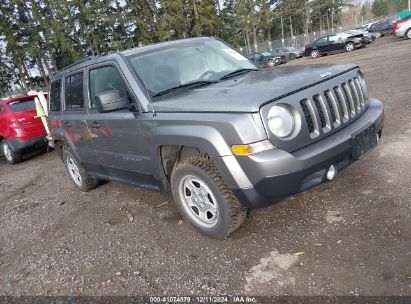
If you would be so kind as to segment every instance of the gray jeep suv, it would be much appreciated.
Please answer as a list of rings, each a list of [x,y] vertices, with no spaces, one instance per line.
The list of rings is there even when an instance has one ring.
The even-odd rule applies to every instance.
[[[49,118],[54,146],[59,152],[73,182],[83,192],[98,186],[100,180],[110,180],[162,192],[171,192],[182,215],[197,229],[208,236],[226,237],[242,224],[249,208],[264,207],[336,177],[337,172],[363,156],[376,146],[382,132],[384,117],[383,104],[379,101],[369,97],[364,79],[358,67],[354,65],[316,65],[261,69],[221,41],[213,38],[194,38],[141,47],[97,58],[89,58],[63,69],[52,78],[49,95]]]

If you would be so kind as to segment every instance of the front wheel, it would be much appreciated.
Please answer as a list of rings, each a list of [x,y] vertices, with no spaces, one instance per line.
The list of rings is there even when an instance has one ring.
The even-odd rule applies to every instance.
[[[291,55],[290,53],[289,59],[291,60],[295,60],[297,58],[296,54],[292,53]]]
[[[354,50],[355,48],[355,47],[354,43],[350,42],[345,45],[345,50],[346,52],[350,52]]]
[[[411,29],[408,29],[405,36],[409,39],[411,39]]]
[[[7,140],[3,140],[1,145],[2,147],[3,154],[7,162],[12,165],[16,164],[20,162],[21,162],[21,152],[17,151],[14,151],[11,146]]]
[[[267,66],[270,67],[274,67],[276,65],[276,61],[275,61],[272,59],[271,59],[267,61]]]
[[[200,232],[208,236],[216,238],[223,238],[228,236],[234,231],[241,226],[245,219],[247,211],[236,198],[232,192],[228,187],[210,159],[204,155],[198,155],[189,158],[179,163],[174,170],[172,174],[171,181],[172,192],[178,208],[181,214]]]

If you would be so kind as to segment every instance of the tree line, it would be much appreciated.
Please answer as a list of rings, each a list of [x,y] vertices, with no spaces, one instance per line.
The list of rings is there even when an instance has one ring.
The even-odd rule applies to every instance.
[[[218,36],[235,47],[247,45],[254,51],[258,46],[258,41],[268,41],[324,29],[336,26],[340,22],[341,10],[352,2],[348,0],[167,0],[18,0],[1,0],[0,8],[0,94],[18,86],[25,91],[37,87],[47,86],[50,75],[67,65],[84,57],[92,55],[97,56],[138,46],[164,41],[196,36]],[[33,78],[33,74],[40,75]]]

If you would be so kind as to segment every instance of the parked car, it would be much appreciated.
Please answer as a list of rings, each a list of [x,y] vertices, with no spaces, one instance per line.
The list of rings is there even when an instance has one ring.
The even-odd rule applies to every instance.
[[[371,43],[371,39],[361,33],[351,33],[344,32],[336,34],[337,37],[341,38],[346,41],[348,40],[361,42],[360,43],[356,48],[359,48],[364,47],[370,43]]]
[[[317,58],[321,55],[329,54],[343,51],[350,52],[357,48],[364,47],[367,43],[361,38],[357,37],[353,37],[350,35],[338,34],[340,35],[332,35],[319,38],[310,44],[305,47],[305,51],[304,56],[313,58]]]
[[[382,21],[378,22],[370,26],[368,31],[371,33],[379,33],[381,37],[391,34],[393,29],[393,23],[396,21],[393,19],[388,19],[390,20]]]
[[[345,32],[343,33],[345,33],[352,36],[362,35],[367,41],[367,44],[371,43],[377,39],[375,38],[377,38],[375,34],[367,32],[367,31],[355,29],[356,30],[349,30]]]
[[[247,56],[247,58],[256,64],[263,67],[272,67],[280,64],[286,62],[286,59],[283,57],[271,54],[270,52],[256,52]]]
[[[269,206],[289,196],[335,178],[338,172],[365,155],[376,146],[384,125],[383,105],[380,101],[369,97],[366,85],[358,66],[352,64],[340,65],[295,66],[261,69],[221,41],[213,38],[201,37],[150,45],[83,61],[59,71],[51,80],[48,117],[51,128],[52,142],[59,153],[75,186],[82,191],[88,191],[99,185],[99,179],[120,182],[152,190],[172,193],[177,207],[186,220],[203,233],[212,237],[225,237],[241,226],[247,215],[247,209]]]
[[[22,153],[29,149],[44,147],[47,147],[46,135],[47,134],[41,119],[35,116],[37,115],[34,98],[37,96],[22,96],[0,101],[0,138],[2,150],[3,153],[7,162],[11,164],[15,164],[21,161],[22,157]]]
[[[376,23],[378,22],[370,22],[372,23],[363,24],[356,27],[356,29],[358,29],[368,31],[371,26]]]
[[[393,30],[394,36],[399,37],[406,37],[409,39],[411,39],[411,15],[409,15],[399,20],[394,23]]]
[[[281,47],[283,48],[278,48],[274,49],[271,53],[274,55],[280,56],[284,56],[286,60],[287,61],[292,60],[303,57],[304,53],[304,50],[295,48],[293,47]]]

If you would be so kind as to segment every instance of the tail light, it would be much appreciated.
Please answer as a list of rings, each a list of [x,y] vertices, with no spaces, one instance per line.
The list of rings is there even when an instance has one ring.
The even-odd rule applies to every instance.
[[[404,21],[406,20],[401,19],[397,21],[396,21],[393,26],[393,31],[395,32],[397,29],[399,24],[406,22]]]

